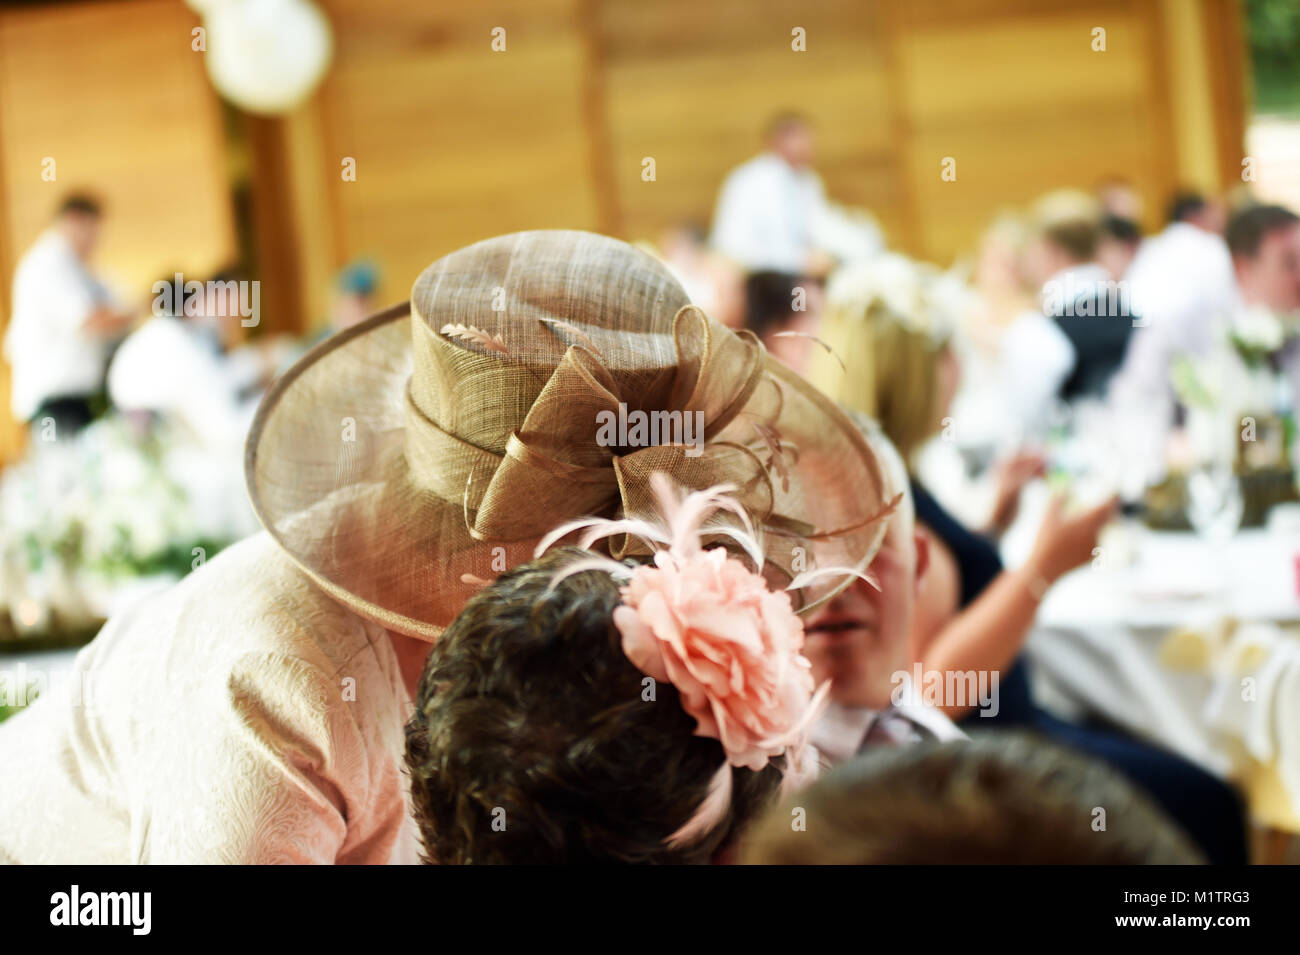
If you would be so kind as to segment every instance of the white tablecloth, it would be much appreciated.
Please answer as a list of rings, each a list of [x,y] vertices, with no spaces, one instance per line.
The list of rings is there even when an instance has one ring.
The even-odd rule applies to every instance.
[[[1237,775],[1247,760],[1273,763],[1300,818],[1300,711],[1300,640],[1285,629],[1300,621],[1296,563],[1300,553],[1300,537],[1260,530],[1241,531],[1225,544],[1212,548],[1192,534],[1155,532],[1129,525],[1103,539],[1097,562],[1062,578],[1044,599],[1026,649],[1034,666],[1036,690],[1047,705],[1072,715],[1087,713],[1105,718],[1136,735],[1159,743],[1223,776]],[[1194,648],[1205,647],[1204,666],[1172,666],[1165,647],[1171,633],[1183,630]],[[1217,642],[1215,635],[1226,619],[1238,622],[1230,640]],[[1249,642],[1253,653],[1245,655],[1242,643]],[[1242,688],[1250,681],[1250,699]]]

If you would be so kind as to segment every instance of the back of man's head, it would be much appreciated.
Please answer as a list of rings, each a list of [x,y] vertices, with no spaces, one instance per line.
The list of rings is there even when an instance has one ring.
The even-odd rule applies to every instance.
[[[1206,199],[1201,193],[1193,191],[1182,191],[1175,194],[1170,201],[1167,211],[1167,222],[1170,224],[1190,221],[1206,208]]]
[[[755,864],[1187,864],[1203,862],[1182,833],[1112,769],[1027,734],[992,734],[967,741],[877,749],[830,772],[815,784],[767,813],[746,839],[742,861]]]
[[[1038,237],[1058,250],[1069,260],[1076,263],[1093,261],[1101,235],[1103,214],[1100,203],[1091,195],[1075,190],[1063,189],[1046,194],[1035,203],[1031,215],[1034,232]]]

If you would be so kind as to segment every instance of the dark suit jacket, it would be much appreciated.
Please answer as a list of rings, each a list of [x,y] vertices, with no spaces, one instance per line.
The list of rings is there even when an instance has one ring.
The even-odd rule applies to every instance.
[[[1069,340],[1074,349],[1076,360],[1073,371],[1062,387],[1061,397],[1067,400],[1083,397],[1102,397],[1111,378],[1122,364],[1133,330],[1134,315],[1126,297],[1119,294],[1114,288],[1099,287],[1081,294],[1056,314],[1048,314]]]

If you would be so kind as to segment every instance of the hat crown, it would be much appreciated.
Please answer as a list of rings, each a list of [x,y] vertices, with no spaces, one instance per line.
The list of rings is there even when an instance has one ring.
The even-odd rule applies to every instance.
[[[619,397],[631,408],[661,406],[673,386],[679,360],[673,337],[673,318],[690,300],[667,268],[649,255],[619,240],[580,231],[532,231],[497,237],[463,248],[433,263],[416,280],[411,295],[414,362],[409,399],[438,429],[485,450],[501,453],[570,346],[589,351],[611,377]],[[466,394],[484,396],[483,400],[465,401]]]

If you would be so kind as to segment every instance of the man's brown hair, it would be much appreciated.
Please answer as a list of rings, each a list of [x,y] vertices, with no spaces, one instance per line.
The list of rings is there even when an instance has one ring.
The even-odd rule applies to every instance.
[[[1266,237],[1275,230],[1294,227],[1300,220],[1296,214],[1283,206],[1262,204],[1249,206],[1233,214],[1228,223],[1225,234],[1225,240],[1233,257],[1252,258],[1258,255],[1260,247]]]
[[[839,768],[764,817],[746,840],[741,860],[753,864],[1186,864],[1202,861],[1182,832],[1114,771],[1030,734],[989,734],[966,741],[877,749]]]
[[[1094,258],[1101,234],[1102,208],[1095,198],[1078,190],[1062,189],[1045,194],[1035,202],[1031,214],[1035,230],[1040,237],[1061,250],[1075,262],[1089,262]]]
[[[551,587],[556,571],[587,553],[566,548],[507,573],[472,599],[437,642],[427,661],[413,718],[408,722],[406,763],[428,863],[705,863],[772,799],[780,779],[780,759],[760,772],[733,768],[733,801],[727,819],[695,844],[671,850],[664,841],[694,814],[725,756],[718,740],[693,735],[697,721],[684,711],[674,687],[648,679],[626,658],[611,614],[620,601],[619,586],[606,572],[588,571],[570,576]]]
[[[102,217],[102,204],[98,198],[88,193],[76,192],[65,196],[60,203],[57,211],[59,216],[72,215],[77,215],[96,219]]]

